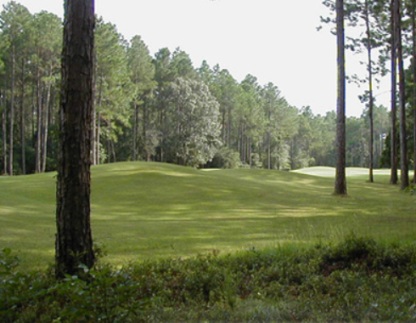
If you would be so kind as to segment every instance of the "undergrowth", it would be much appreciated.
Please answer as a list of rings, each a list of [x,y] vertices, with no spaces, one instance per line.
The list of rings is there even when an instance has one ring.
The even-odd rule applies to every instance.
[[[143,322],[194,321],[260,322],[285,321],[416,321],[416,245],[386,245],[378,243],[371,239],[351,236],[336,245],[320,245],[307,249],[288,250],[283,247],[273,249],[253,250],[227,255],[219,255],[217,251],[189,259],[169,259],[145,262],[138,265],[129,265],[120,269],[104,264],[97,264],[89,273],[91,280],[86,282],[75,276],[69,276],[59,282],[53,278],[52,270],[40,272],[23,273],[18,270],[18,260],[9,249],[5,249],[0,256],[0,322]]]

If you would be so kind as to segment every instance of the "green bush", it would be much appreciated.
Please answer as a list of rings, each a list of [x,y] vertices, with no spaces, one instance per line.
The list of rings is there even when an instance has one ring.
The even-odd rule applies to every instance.
[[[213,160],[207,164],[208,167],[213,168],[223,168],[230,169],[237,168],[241,166],[241,163],[239,153],[233,150],[226,147],[223,147],[218,150],[214,156]]]
[[[351,236],[336,245],[321,245],[308,249],[279,248],[263,250],[251,250],[221,257],[217,252],[188,259],[167,259],[132,265],[119,269],[99,264],[88,272],[90,280],[85,281],[75,276],[69,276],[62,280],[55,280],[51,270],[46,272],[22,273],[18,271],[18,259],[6,248],[0,255],[0,322],[99,322],[225,321],[230,322],[306,321],[416,321],[416,245],[384,245],[367,238]]]

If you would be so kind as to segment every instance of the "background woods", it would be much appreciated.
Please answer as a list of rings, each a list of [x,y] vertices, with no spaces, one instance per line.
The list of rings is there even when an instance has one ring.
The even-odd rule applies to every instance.
[[[334,112],[316,116],[309,107],[293,107],[275,83],[259,84],[255,76],[249,74],[241,81],[235,79],[228,70],[218,65],[211,66],[205,61],[196,67],[187,53],[178,48],[173,51],[164,47],[152,55],[140,35],[126,41],[114,25],[98,17],[95,35],[95,78],[92,145],[92,164],[131,160],[160,161],[200,167],[261,167],[269,169],[293,169],[316,165],[335,166],[335,146],[336,116]],[[14,0],[4,5],[0,15],[0,112],[1,124],[0,167],[2,174],[22,174],[57,170],[57,123],[59,107],[60,55],[62,40],[62,20],[49,12],[32,13]],[[349,117],[346,121],[346,166],[387,167],[391,165],[390,151],[393,143],[400,147],[399,132],[390,135],[392,125],[399,125],[398,119],[391,123],[396,111],[378,105],[370,84],[362,97],[363,111],[361,117]],[[386,65],[391,44],[389,26],[390,6],[389,2],[360,1],[346,1],[347,29],[365,25],[363,34],[355,39],[347,39],[347,48],[367,52],[367,75],[349,78],[368,84],[387,71]],[[407,151],[406,163],[414,164],[414,113],[414,79],[412,51],[414,36],[412,9],[413,1],[405,1],[401,12],[405,69],[406,91],[404,105]]]

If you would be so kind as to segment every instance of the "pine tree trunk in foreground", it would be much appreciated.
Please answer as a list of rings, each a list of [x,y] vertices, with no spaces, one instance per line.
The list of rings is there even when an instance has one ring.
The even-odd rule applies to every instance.
[[[337,56],[338,78],[337,110],[337,132],[336,145],[337,153],[336,174],[334,195],[347,195],[346,174],[345,170],[346,164],[346,153],[345,149],[346,143],[345,116],[345,60],[345,46],[344,23],[344,0],[336,0],[337,26]]]
[[[56,219],[57,225],[56,248],[56,276],[60,278],[67,274],[72,275],[82,273],[81,266],[92,267],[95,260],[90,223],[90,173],[91,157],[90,159],[93,98],[93,62],[94,32],[94,0],[65,0],[64,5],[65,12],[64,25],[64,38],[62,60],[62,81],[60,127],[60,146],[58,168],[57,197],[57,206]]]

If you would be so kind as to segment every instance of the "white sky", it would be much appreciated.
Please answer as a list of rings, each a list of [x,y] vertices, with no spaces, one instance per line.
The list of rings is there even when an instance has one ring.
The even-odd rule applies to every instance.
[[[261,86],[271,81],[277,86],[290,104],[297,107],[310,106],[315,114],[324,114],[328,111],[336,109],[336,38],[329,33],[328,27],[317,33],[316,28],[320,23],[320,15],[327,15],[327,9],[322,5],[321,0],[116,0],[96,0],[96,13],[106,21],[115,24],[122,35],[129,40],[135,35],[140,35],[148,46],[152,55],[163,47],[168,47],[171,51],[179,47],[190,55],[195,67],[199,67],[202,61],[206,60],[211,67],[218,63],[221,68],[227,69],[240,82],[248,73],[256,76]],[[63,0],[16,0],[34,13],[44,10],[63,16]],[[359,89],[352,85],[347,85],[347,116],[360,116],[363,108],[356,96],[365,90]],[[388,106],[388,87],[374,90],[378,102]],[[347,56],[347,74],[358,69],[358,64]],[[8,0],[0,0],[0,5],[4,5]]]

